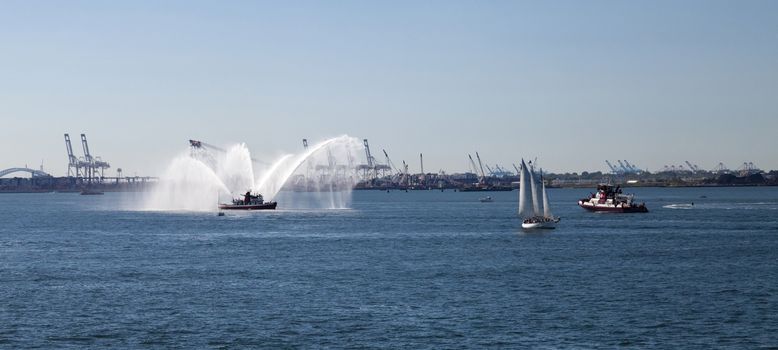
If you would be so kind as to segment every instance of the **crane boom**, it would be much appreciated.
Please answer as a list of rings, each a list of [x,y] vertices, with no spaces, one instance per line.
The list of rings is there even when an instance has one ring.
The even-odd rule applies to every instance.
[[[391,168],[393,170],[399,174],[402,174],[402,171],[395,166],[388,155],[388,154],[385,149],[382,149],[383,152],[385,156],[387,163]]]
[[[478,169],[471,155],[469,153],[468,156],[470,163],[471,166],[474,174],[478,175]]]
[[[617,159],[617,163],[618,163],[622,172],[629,172],[629,169],[626,167],[622,161]]]
[[[635,166],[632,164],[630,164],[625,158],[624,162],[628,169],[632,172],[638,172],[639,169]]]
[[[685,161],[685,162],[689,167],[692,171],[694,173],[700,172],[701,170],[698,165],[693,164],[688,161]]]
[[[613,173],[616,174],[619,172],[616,167],[613,164],[612,165],[610,161],[606,160],[605,161],[606,163]]]
[[[75,176],[80,177],[80,170],[78,160],[76,156],[73,153],[71,142],[69,134],[65,133],[64,136],[68,158],[68,176],[73,176],[72,168],[75,168]]]
[[[485,175],[481,159],[480,160],[480,156],[477,151],[476,154],[478,162],[480,169],[480,173],[481,177],[480,181],[483,182],[485,179]]]
[[[78,161],[76,157],[73,153],[71,142],[69,135],[69,134],[65,133],[64,136],[66,145],[66,149],[68,154],[69,163],[72,164],[77,164]]]
[[[81,134],[81,136],[82,146],[86,162],[90,162],[90,164],[93,160],[91,154],[90,154],[88,145],[87,140],[85,134]]]
[[[84,163],[83,161],[84,174],[90,183],[94,173],[94,168],[95,168],[93,159],[90,153],[87,140],[85,134],[82,133],[81,136],[82,147],[84,154]]]
[[[368,141],[367,139],[363,139],[363,143],[365,150],[366,154],[367,162],[368,167],[372,168],[374,167],[373,158],[370,151]]]
[[[200,141],[196,140],[191,140],[190,138],[189,142],[191,147],[194,148],[200,149],[201,148],[208,148],[216,150],[222,152],[227,152],[227,151],[219,147]]]
[[[193,150],[198,149],[212,149],[224,153],[228,152],[226,150],[217,146],[203,142],[198,140],[189,139],[190,146]],[[252,162],[263,164],[265,165],[269,165],[269,163],[262,161],[252,157],[250,158]],[[304,145],[308,143],[304,140]]]

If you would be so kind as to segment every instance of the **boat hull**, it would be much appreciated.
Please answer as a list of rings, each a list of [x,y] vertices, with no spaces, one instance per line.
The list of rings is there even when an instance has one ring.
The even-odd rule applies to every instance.
[[[561,221],[561,218],[544,217],[539,219],[530,219],[522,221],[522,229],[554,229],[559,221]]]
[[[80,192],[81,195],[103,195],[104,193],[100,191],[90,190],[85,190]]]
[[[522,223],[522,228],[525,229],[555,229],[556,225],[556,222],[552,221],[547,221],[549,222],[538,222],[526,223]]]
[[[226,210],[272,210],[276,209],[277,202],[267,202],[260,204],[241,205],[235,204],[219,204],[219,209]]]
[[[624,213],[647,213],[648,209],[644,206],[620,206],[591,204],[587,204],[587,202],[579,201],[578,205],[583,208],[589,211],[596,212]]]

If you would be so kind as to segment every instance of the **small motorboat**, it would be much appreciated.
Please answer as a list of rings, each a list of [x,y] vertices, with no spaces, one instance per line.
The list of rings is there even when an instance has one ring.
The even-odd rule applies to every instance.
[[[233,199],[231,204],[221,203],[218,206],[219,209],[224,210],[272,210],[276,209],[277,202],[273,201],[265,202],[261,194],[253,195],[252,196],[251,191],[247,191],[245,195],[241,198]]]
[[[493,202],[493,200],[491,196],[485,196],[487,197],[483,197],[478,200],[481,202]]]

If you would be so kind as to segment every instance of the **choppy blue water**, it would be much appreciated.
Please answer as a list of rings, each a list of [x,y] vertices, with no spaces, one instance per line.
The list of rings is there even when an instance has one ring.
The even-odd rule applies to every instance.
[[[229,213],[223,218],[211,213],[142,212],[123,209],[133,195],[80,196],[76,194],[0,194],[0,347],[101,348],[107,347],[216,348],[266,347],[317,348],[474,348],[487,347],[610,348],[619,346],[689,348],[778,346],[778,188],[642,188],[633,190],[650,208],[649,214],[592,214],[574,205],[588,190],[551,189],[550,194],[556,214],[564,217],[557,230],[535,233],[523,232],[515,215],[517,191],[490,193],[495,203],[478,202],[483,193],[355,191],[351,210],[282,209],[274,212]],[[305,194],[285,193],[279,207]]]

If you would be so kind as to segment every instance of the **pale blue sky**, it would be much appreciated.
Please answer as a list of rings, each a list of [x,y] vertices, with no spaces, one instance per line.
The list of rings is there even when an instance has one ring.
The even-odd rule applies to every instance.
[[[424,152],[426,170],[466,171],[468,154],[478,151],[488,163],[508,166],[522,157],[539,157],[551,171],[605,170],[604,159],[625,159],[652,170],[689,160],[709,170],[721,161],[733,168],[748,160],[763,168],[778,169],[778,1],[465,1],[244,2],[150,1],[2,1],[0,5],[0,168],[43,163],[55,175],[65,174],[66,162],[62,133],[87,133],[93,153],[126,170],[124,174],[158,175],[171,157],[186,149],[190,137],[221,145],[243,141],[260,159],[301,148],[300,138],[316,140],[343,134],[369,138],[376,152],[385,147],[397,164],[405,159],[418,171],[418,152]]]

